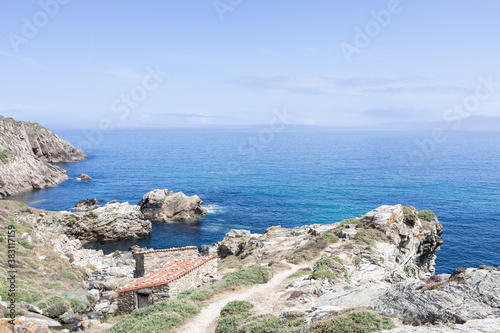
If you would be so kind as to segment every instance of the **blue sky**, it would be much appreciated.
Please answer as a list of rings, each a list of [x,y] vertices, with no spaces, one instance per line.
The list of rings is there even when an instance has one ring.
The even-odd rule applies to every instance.
[[[468,124],[477,129],[491,129],[500,124],[500,47],[498,43],[500,31],[500,1],[484,0],[480,5],[471,1],[362,1],[232,0],[164,1],[28,0],[22,1],[3,1],[0,5],[0,114],[22,120],[33,120],[53,128],[95,128],[104,122],[116,127],[229,127],[268,124],[277,110],[286,110],[296,125],[401,129],[434,126],[437,122],[456,129],[468,129]],[[453,111],[454,106],[472,102],[469,112]],[[481,91],[481,99],[474,105],[477,89]]]

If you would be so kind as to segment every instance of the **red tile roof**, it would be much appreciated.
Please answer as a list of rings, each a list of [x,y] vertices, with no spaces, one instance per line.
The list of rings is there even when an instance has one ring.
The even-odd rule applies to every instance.
[[[123,288],[116,290],[117,293],[128,291],[144,288],[147,288],[162,285],[169,283],[183,276],[211,260],[216,258],[218,256],[216,255],[202,257],[183,260],[172,262],[161,268],[137,280]]]
[[[199,249],[195,246],[187,246],[189,247],[174,248],[158,250],[154,250],[148,251],[134,253],[137,254],[146,254],[160,252],[166,252],[177,251],[186,250],[190,250]]]

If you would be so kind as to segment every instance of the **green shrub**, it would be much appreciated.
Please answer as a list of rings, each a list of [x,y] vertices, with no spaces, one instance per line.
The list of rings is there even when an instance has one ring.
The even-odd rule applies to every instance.
[[[331,259],[337,262],[342,265],[344,264],[344,262],[340,257],[336,256],[332,257]]]
[[[349,218],[351,219],[347,219],[343,220],[340,222],[338,227],[341,228],[345,226],[346,225],[357,225],[360,221],[359,219],[353,218]]]
[[[360,312],[356,313],[353,313],[347,316],[338,317],[321,323],[312,328],[311,333],[344,333],[351,332],[368,333],[383,330],[388,330],[395,327],[391,319],[384,317],[380,318],[377,314],[369,312]]]
[[[221,318],[218,323],[215,332],[218,333],[238,333],[238,328],[245,320],[251,316],[251,314],[249,313],[243,313],[243,314],[225,317]]]
[[[266,267],[256,264],[255,264],[247,268],[241,268],[233,272],[226,274],[222,279],[223,282],[225,282],[226,286],[249,285],[256,284],[263,284],[268,282],[272,275],[272,271]]]
[[[321,240],[325,242],[326,243],[330,244],[331,243],[335,243],[339,241],[339,237],[336,235],[330,232],[327,232],[322,235],[321,236]]]
[[[170,313],[156,313],[152,314],[137,322],[136,325],[126,332],[142,333],[167,332],[173,328],[177,326],[183,322],[183,318],[177,313],[168,312]]]
[[[254,307],[253,306],[252,304],[246,301],[242,301],[236,300],[228,303],[221,311],[221,316],[224,317],[241,314],[247,312]]]
[[[71,280],[78,280],[78,279],[73,273],[69,272],[65,272],[61,274],[61,277]]]
[[[27,238],[26,237],[24,238],[19,239],[18,244],[22,246],[27,249],[32,249],[33,247],[33,245],[29,243]]]
[[[208,288],[204,287],[199,287],[201,288],[191,289],[185,290],[179,294],[178,299],[182,299],[187,298],[193,301],[197,302],[201,302],[205,301],[210,298],[214,295],[214,291]]]
[[[294,273],[288,276],[287,279],[297,278],[303,276],[309,275],[313,272],[311,271],[309,271],[299,270]]]
[[[52,304],[45,309],[44,310],[44,315],[45,315],[51,318],[56,318],[63,314],[68,310],[69,310],[70,306],[68,303],[64,301],[60,301]]]
[[[142,330],[142,327],[147,327],[149,320],[153,320],[156,322],[166,320],[168,321],[164,324],[170,328],[174,327],[182,322],[182,318],[188,318],[193,316],[200,312],[201,308],[199,304],[188,301],[184,299],[185,300],[173,300],[154,304],[148,307],[136,310],[113,326],[108,332],[111,333],[121,333],[136,332],[140,333],[153,332],[162,332],[162,330],[156,331],[146,330]],[[159,315],[163,315],[150,317],[152,315]],[[158,323],[155,325],[163,325]]]
[[[313,272],[311,276],[312,279],[316,279],[327,278],[334,280],[337,278],[336,274],[334,273],[330,267],[335,260],[331,258],[320,258],[320,259],[316,261],[313,268]]]
[[[326,248],[330,244],[335,243],[339,241],[339,237],[334,234],[334,229],[326,232],[320,236],[315,238],[311,240],[301,247],[297,249],[292,253],[287,253],[284,257],[284,259],[291,263],[296,264],[306,261],[312,260],[318,256],[320,252]]]
[[[428,210],[423,210],[418,212],[418,216],[419,218],[427,221],[431,221],[435,219],[436,216],[435,215],[432,211]]]
[[[295,327],[296,328],[302,325],[302,320],[288,321],[290,320],[282,320],[273,315],[269,314],[253,316],[246,318],[245,322],[239,327],[238,333],[264,333],[269,332],[284,333],[293,332]]]
[[[373,229],[361,229],[356,235],[354,239],[360,243],[362,243],[368,245],[373,245],[375,239],[376,240],[380,240],[381,238],[381,232],[377,230]]]
[[[10,155],[13,153],[11,151],[7,151],[5,152],[0,152],[0,161],[4,163],[2,164],[7,164],[9,156]]]

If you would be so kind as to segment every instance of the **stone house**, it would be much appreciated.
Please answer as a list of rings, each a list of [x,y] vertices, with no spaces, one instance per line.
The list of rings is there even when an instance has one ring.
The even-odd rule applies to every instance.
[[[163,267],[167,264],[172,262],[186,259],[195,258],[199,256],[198,248],[194,246],[187,247],[160,250],[156,250],[143,252],[138,252],[134,254],[135,263],[135,268],[134,277],[136,278],[141,277]]]
[[[214,275],[217,271],[217,255],[199,257],[197,247],[152,251],[135,254],[137,277],[142,272],[143,276],[123,288],[116,290],[118,294],[118,307],[120,313],[129,313],[136,309],[146,307],[158,302],[162,302],[175,297],[184,290],[198,287],[203,284],[203,278],[208,275]],[[192,250],[196,248],[196,253]],[[191,258],[186,258],[191,254]]]

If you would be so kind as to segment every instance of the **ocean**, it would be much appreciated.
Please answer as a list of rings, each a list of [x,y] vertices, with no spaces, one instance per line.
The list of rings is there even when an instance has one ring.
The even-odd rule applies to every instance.
[[[140,240],[89,243],[89,247],[102,248],[107,252],[126,249],[135,244],[157,249],[181,246],[209,244],[221,240],[230,229],[247,229],[260,234],[271,226],[291,227],[315,223],[326,224],[361,215],[381,205],[412,205],[419,210],[429,209],[436,213],[445,230],[441,250],[437,252],[436,269],[438,273],[451,273],[456,267],[476,267],[482,264],[500,266],[500,132],[450,132],[438,139],[429,132],[387,131],[303,130],[276,132],[263,130],[247,131],[118,130],[111,132],[90,135],[82,131],[55,132],[84,151],[90,156],[83,162],[59,164],[68,171],[69,179],[57,186],[14,197],[36,208],[51,210],[70,210],[80,199],[96,197],[102,204],[114,200],[136,204],[149,190],[166,188],[201,197],[210,214],[197,223],[154,224],[150,237]],[[77,179],[79,172],[92,176],[93,181],[83,182]]]

